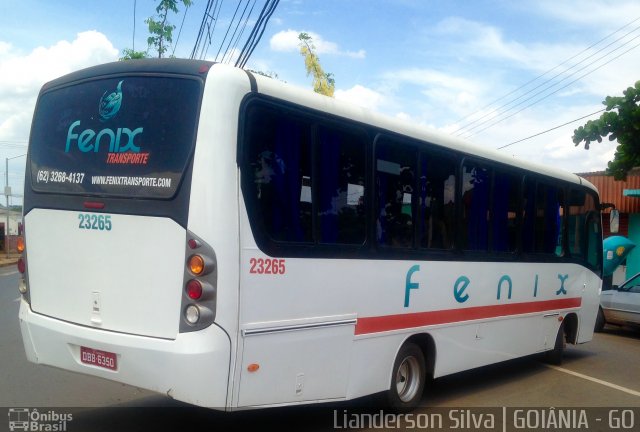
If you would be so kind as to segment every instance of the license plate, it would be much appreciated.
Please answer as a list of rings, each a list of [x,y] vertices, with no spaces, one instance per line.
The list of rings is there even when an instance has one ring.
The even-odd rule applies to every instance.
[[[92,365],[111,370],[117,370],[117,355],[113,353],[81,346],[80,349],[80,358],[82,363]]]

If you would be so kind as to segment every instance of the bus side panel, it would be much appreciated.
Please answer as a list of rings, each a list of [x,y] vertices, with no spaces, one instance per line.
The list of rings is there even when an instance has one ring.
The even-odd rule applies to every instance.
[[[583,307],[578,316],[578,334],[577,343],[585,343],[591,341],[593,337],[598,310],[600,303],[600,294],[602,287],[602,280],[594,273],[590,271],[584,270],[585,274],[583,288]]]
[[[344,261],[337,267],[332,267],[334,272],[343,276],[338,284],[330,279],[323,283],[321,274],[314,274],[312,260],[285,258],[279,260],[270,258],[260,252],[255,244],[243,204],[241,208],[240,323],[242,339],[238,348],[242,350],[235,376],[234,406],[241,407],[299,403],[309,401],[342,399],[346,397],[350,371],[350,360],[356,321],[356,316],[351,307],[346,307],[335,293],[344,290],[346,286],[357,284],[358,277],[349,271],[350,261]],[[259,369],[253,373],[248,371],[249,365],[259,365]]]
[[[332,326],[317,328],[295,329],[284,331],[275,330],[262,334],[245,335],[243,352],[238,405],[244,407],[298,402],[314,400],[340,399],[345,397],[349,376],[349,361],[354,328],[354,324],[341,326]],[[258,369],[254,371],[249,365],[259,365]]]
[[[393,361],[402,341],[414,334],[427,333],[434,338],[436,352],[434,376],[440,376],[552,349],[560,323],[560,318],[571,312],[579,312],[582,306],[585,268],[577,265],[467,262],[426,262],[283,258],[286,271],[282,274],[260,274],[251,264],[273,259],[259,252],[248,238],[250,231],[243,228],[241,328],[252,328],[258,324],[281,323],[321,317],[358,317],[352,338],[352,361],[343,365],[351,370],[346,397],[356,397],[388,389]],[[334,347],[337,356],[343,346],[337,338]],[[247,358],[243,358],[242,371],[252,362]],[[339,374],[326,375],[327,380],[338,380]],[[291,371],[286,380],[293,381],[296,375]],[[240,399],[245,388],[243,380],[240,384]]]

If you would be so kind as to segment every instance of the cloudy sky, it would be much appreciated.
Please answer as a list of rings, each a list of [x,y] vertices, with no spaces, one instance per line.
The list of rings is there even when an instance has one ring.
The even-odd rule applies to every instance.
[[[312,36],[323,67],[336,77],[336,98],[349,100],[380,112],[468,138],[481,146],[502,149],[506,154],[575,172],[602,170],[613,155],[615,143],[594,144],[588,152],[570,142],[573,130],[602,109],[605,95],[617,95],[640,78],[640,3],[636,0],[475,0],[281,0],[246,68],[274,73],[283,81],[310,89],[302,57],[298,54],[297,35],[303,31]],[[81,0],[2,0],[0,7],[0,161],[9,163],[9,182],[14,194],[21,194],[30,124],[38,89],[49,79],[92,65],[117,60],[124,48],[146,49],[147,30],[144,20],[155,13],[156,0],[85,1]],[[177,57],[190,57],[208,1],[194,0],[191,8],[169,18],[181,30],[174,52]],[[222,4],[209,48],[199,52],[202,57],[221,60],[226,50],[217,52],[239,1],[225,0]],[[254,18],[265,0],[256,0]],[[248,1],[250,8],[255,0],[242,0],[238,15]]]

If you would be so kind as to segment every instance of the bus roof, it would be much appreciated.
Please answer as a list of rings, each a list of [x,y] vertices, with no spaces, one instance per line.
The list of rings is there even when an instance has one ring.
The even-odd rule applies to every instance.
[[[101,76],[134,73],[138,74],[153,73],[200,76],[203,77],[214,63],[208,61],[168,58],[170,59],[140,59],[112,62],[94,66],[73,72],[48,82],[43,86],[42,91],[46,91],[51,88],[71,83]]]
[[[320,95],[310,90],[226,65],[206,61],[183,59],[141,59],[107,63],[76,71],[46,83],[40,92],[44,92],[51,88],[100,76],[135,73],[191,75],[204,77],[212,66],[237,69],[250,75],[256,85],[257,92],[316,110],[370,125],[446,148],[450,148],[465,154],[520,168],[554,178],[586,186],[597,191],[594,185],[575,174],[562,170],[514,158],[496,150],[481,147],[463,139],[420,125],[379,113],[346,101]]]

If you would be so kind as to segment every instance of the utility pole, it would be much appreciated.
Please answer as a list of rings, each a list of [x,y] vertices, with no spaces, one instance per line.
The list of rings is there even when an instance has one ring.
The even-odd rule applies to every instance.
[[[10,159],[14,159],[19,157],[26,156],[26,154],[15,156],[16,157],[5,158],[5,188],[4,192],[6,199],[6,215],[5,238],[5,250],[7,258],[9,257],[9,227],[10,217],[9,199],[12,194],[11,189],[8,182],[9,178],[8,173],[8,163]]]
[[[5,248],[7,259],[9,256],[9,198],[11,194],[11,189],[8,183],[8,164],[9,158],[6,158],[5,175],[5,185],[6,207],[6,219],[5,234],[4,239],[5,237]]]

